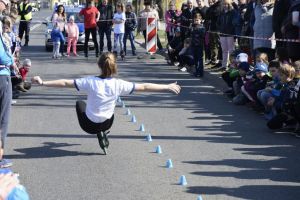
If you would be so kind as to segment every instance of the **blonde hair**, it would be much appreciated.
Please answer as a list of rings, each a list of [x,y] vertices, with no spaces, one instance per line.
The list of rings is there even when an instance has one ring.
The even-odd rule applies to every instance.
[[[268,55],[265,53],[259,53],[256,57],[256,62],[262,62],[268,65],[269,63],[268,59]]]
[[[279,69],[279,73],[284,75],[288,77],[286,78],[293,79],[295,76],[295,68],[288,64],[282,64]]]
[[[102,71],[101,76],[103,78],[107,78],[111,77],[116,74],[117,74],[117,68],[116,59],[114,54],[109,52],[106,52],[101,55],[98,61],[98,66],[101,70]]]
[[[124,4],[123,3],[119,1],[119,2],[116,3],[116,7],[120,6],[122,12],[124,12]]]

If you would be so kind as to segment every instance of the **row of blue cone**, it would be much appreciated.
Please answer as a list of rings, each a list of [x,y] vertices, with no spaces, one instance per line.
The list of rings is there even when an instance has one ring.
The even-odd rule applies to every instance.
[[[132,124],[137,122],[135,115],[133,115],[132,114],[130,110],[131,109],[127,109],[126,114],[126,115],[130,116],[132,115],[131,119]],[[186,184],[187,186],[187,181],[185,176],[183,174],[181,177],[180,175],[179,185],[185,186]],[[171,159],[168,159],[166,163],[166,168],[173,168],[173,164]],[[156,153],[158,154],[162,154],[162,149],[160,145],[158,145],[155,150]],[[120,97],[119,97],[117,101],[119,103],[121,103],[122,107],[122,108],[126,108],[124,101],[122,101]],[[151,134],[148,134],[146,138],[146,139],[148,142],[152,142],[152,138]],[[139,131],[144,132],[145,132],[145,128],[143,124],[141,124],[139,130]],[[198,200],[202,200],[202,197],[199,195],[197,199]]]

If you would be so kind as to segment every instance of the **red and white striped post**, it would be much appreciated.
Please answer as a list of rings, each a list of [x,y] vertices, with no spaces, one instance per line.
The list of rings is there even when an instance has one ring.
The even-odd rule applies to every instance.
[[[154,18],[147,18],[147,22],[146,37],[146,48],[148,53],[152,54],[156,53],[157,49],[157,26],[156,19]]]

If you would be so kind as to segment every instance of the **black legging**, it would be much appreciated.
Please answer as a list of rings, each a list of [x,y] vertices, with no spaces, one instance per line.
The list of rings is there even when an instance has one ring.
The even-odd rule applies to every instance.
[[[86,109],[86,103],[83,101],[77,101],[76,104],[76,110],[78,118],[79,123],[81,128],[86,132],[90,134],[98,134],[102,131],[105,131],[110,129],[113,123],[114,117],[114,115],[112,115],[112,117],[101,123],[95,123],[93,122],[89,119],[88,118],[85,111]]]

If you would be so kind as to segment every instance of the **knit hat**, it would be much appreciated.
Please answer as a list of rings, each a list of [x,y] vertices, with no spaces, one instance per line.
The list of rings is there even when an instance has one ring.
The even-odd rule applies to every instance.
[[[257,72],[262,72],[267,73],[268,72],[268,68],[267,64],[266,64],[262,62],[258,62],[257,64],[256,62],[255,69],[254,71]]]
[[[75,20],[75,19],[74,15],[72,15],[69,17],[69,21],[73,20],[74,22]]]
[[[238,65],[238,69],[244,70],[246,72],[250,71],[250,64],[247,62],[242,62]]]
[[[248,62],[248,55],[245,53],[241,53],[237,55],[236,60],[236,61],[241,63],[244,62]]]

